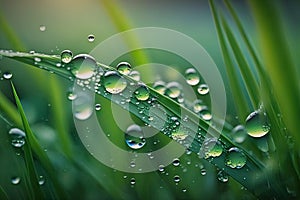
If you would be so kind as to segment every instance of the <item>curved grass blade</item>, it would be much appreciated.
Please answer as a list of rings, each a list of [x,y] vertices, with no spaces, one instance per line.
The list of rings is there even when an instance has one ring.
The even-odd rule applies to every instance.
[[[181,106],[174,101],[165,96],[160,94],[150,87],[148,87],[150,92],[151,101],[163,107],[168,117],[177,116],[180,120],[182,116],[188,116],[184,121],[180,121],[184,128],[182,129],[185,134],[187,134],[186,141],[182,142],[182,145],[191,143],[191,145],[187,147],[196,153],[198,153],[206,134],[214,136],[216,134],[221,134],[220,139],[222,145],[223,151],[222,155],[218,157],[208,159],[209,162],[226,171],[231,176],[256,195],[262,197],[271,197],[269,196],[283,197],[286,195],[276,183],[272,182],[272,176],[270,179],[263,171],[264,166],[252,155],[250,155],[245,151],[243,151],[247,158],[246,165],[240,169],[233,169],[225,165],[226,152],[230,147],[237,146],[225,136],[217,130],[212,127],[206,122],[196,115],[187,109]],[[129,90],[134,90],[138,83],[129,77],[123,76],[128,83],[128,90],[123,90],[122,95],[112,95],[106,92],[102,83],[97,93],[122,107],[132,113],[145,122],[157,129],[157,125],[149,120],[150,113],[145,112],[143,113],[140,112],[141,107],[149,107],[149,103],[145,102],[141,102],[137,105],[137,99],[133,97],[131,92]],[[40,57],[41,61],[38,66],[45,64],[47,70],[55,72],[57,71],[56,63],[61,61],[58,56],[53,56],[37,54],[32,55],[24,53],[9,53],[10,58],[23,62],[30,63],[30,60],[34,57]],[[167,129],[166,126],[171,125],[165,118],[160,116],[160,112],[155,112],[154,114],[157,120],[163,120],[166,125],[163,129],[159,128],[166,136],[172,137],[172,131],[178,131],[171,129]],[[59,74],[72,81],[74,78],[70,71],[68,71],[66,67],[63,66],[59,68]],[[98,66],[102,68],[102,70],[107,71],[116,70],[113,68],[99,63]],[[127,102],[129,104],[120,104],[121,101]],[[124,100],[124,98],[130,98],[129,102]],[[202,128],[200,132],[198,132],[198,127]],[[1,55],[7,55],[7,53],[0,53]],[[36,66],[33,61],[33,66]],[[195,133],[195,128],[197,128]],[[259,189],[257,188],[259,184]]]
[[[239,82],[237,73],[234,67],[233,61],[232,61],[230,57],[228,48],[225,41],[225,37],[222,31],[222,30],[218,16],[214,5],[212,1],[210,1],[211,12],[212,12],[218,36],[224,62],[225,62],[226,70],[231,89],[234,99],[237,112],[239,119],[240,123],[244,123],[244,120],[250,111],[247,105],[247,101],[243,95],[242,96],[243,92]]]

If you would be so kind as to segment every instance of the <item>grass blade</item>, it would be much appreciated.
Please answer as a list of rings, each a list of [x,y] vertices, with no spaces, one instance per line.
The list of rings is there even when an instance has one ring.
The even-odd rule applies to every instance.
[[[0,199],[7,200],[8,200],[8,197],[6,193],[0,184]]]
[[[244,120],[250,111],[247,105],[247,102],[245,98],[242,94],[243,94],[242,89],[239,82],[237,73],[234,67],[233,61],[231,60],[227,46],[226,47],[225,37],[222,31],[222,27],[221,27],[219,18],[216,11],[213,1],[210,1],[211,12],[212,12],[218,36],[219,42],[221,49],[223,58],[226,68],[226,70],[230,86],[234,99],[237,112],[239,119],[240,123],[244,123]]]

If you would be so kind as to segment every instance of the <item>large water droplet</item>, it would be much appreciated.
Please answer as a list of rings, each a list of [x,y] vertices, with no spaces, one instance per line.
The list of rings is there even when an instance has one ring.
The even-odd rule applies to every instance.
[[[92,34],[88,35],[88,41],[90,42],[94,42],[95,38],[96,37]]]
[[[21,179],[22,178],[16,176],[11,178],[11,183],[14,185],[16,185],[20,183]]]
[[[76,56],[75,56],[72,61],[68,64],[68,66],[75,77],[81,79],[86,79],[90,78],[94,75],[97,64],[94,58],[89,55],[85,54],[80,54]]]
[[[143,133],[141,127],[135,124],[133,124],[128,127],[125,134],[125,138],[126,144],[132,149],[136,149],[134,150],[141,149],[146,143],[146,141],[143,135]]]
[[[185,71],[185,75],[186,81],[188,84],[193,86],[198,84],[200,80],[199,76],[194,68],[190,68]]]
[[[246,123],[245,127],[247,131],[248,135],[252,136],[253,137],[262,137],[268,133],[270,129],[270,125],[269,125],[266,113],[263,112],[259,110],[251,113],[249,115],[246,119]]]
[[[129,75],[129,74],[131,71],[131,65],[127,62],[122,62],[117,65],[117,69],[121,74],[125,75]]]
[[[25,136],[26,136],[24,132],[21,130],[17,128],[13,128],[9,130],[9,133],[10,137],[12,146],[19,148],[23,146],[25,143]]]
[[[7,80],[10,80],[13,76],[13,74],[9,72],[4,72],[3,74],[3,78]]]
[[[233,147],[231,148],[230,148],[226,156],[225,163],[228,166],[232,168],[236,168],[239,169],[243,167],[246,163],[247,158],[246,157],[244,153],[238,148],[237,147]]]
[[[161,81],[156,81],[153,85],[153,89],[155,89],[158,93],[163,94],[165,93],[166,87],[165,82]]]
[[[219,157],[222,154],[223,150],[222,146],[218,140],[217,138],[205,138],[204,143],[203,141],[203,145],[201,149],[203,152],[204,150],[205,158],[215,157]]]
[[[137,89],[136,89],[134,93],[135,97],[139,100],[144,101],[148,99],[150,95],[149,89],[147,88],[148,87],[142,84],[141,83]]]
[[[69,50],[65,50],[61,52],[61,62],[66,64],[70,62],[71,62],[73,55],[73,53]]]
[[[204,95],[208,93],[209,92],[209,88],[207,84],[203,84],[199,85],[199,86],[197,90],[199,94]]]
[[[181,92],[181,85],[179,83],[175,82],[171,82],[167,84],[165,94],[170,97],[172,98],[176,98],[180,96]]]
[[[105,73],[104,78],[104,86],[106,90],[107,91],[112,94],[117,94],[123,91],[127,86],[127,81],[121,76],[116,72],[114,71],[109,71]]]
[[[243,143],[245,140],[247,136],[247,131],[246,131],[244,126],[242,125],[237,125],[232,131],[232,136],[235,142],[239,143]]]

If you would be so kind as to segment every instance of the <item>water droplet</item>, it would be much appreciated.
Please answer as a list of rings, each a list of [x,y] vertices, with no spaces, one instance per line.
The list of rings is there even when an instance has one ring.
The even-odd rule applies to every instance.
[[[41,62],[41,58],[37,57],[36,58],[35,56],[34,61],[38,63]]]
[[[173,163],[174,166],[179,166],[180,164],[180,160],[177,158],[175,158],[172,163]]]
[[[202,168],[200,173],[202,174],[200,175],[204,175],[202,176],[206,175],[207,172],[205,168]]]
[[[199,86],[197,90],[199,94],[204,95],[208,93],[209,92],[209,88],[207,84],[203,84],[199,85]]]
[[[140,73],[137,71],[134,70],[130,72],[129,76],[136,81],[140,81]]]
[[[46,30],[46,26],[44,25],[40,25],[39,30],[40,28],[40,31],[44,32]]]
[[[40,185],[44,185],[45,183],[45,178],[43,176],[39,176],[38,184]]]
[[[164,170],[164,165],[159,165],[158,171],[159,170],[161,172],[165,171]]]
[[[99,104],[95,104],[95,110],[97,111],[101,110],[101,104],[97,103]]]
[[[61,62],[66,64],[70,62],[71,62],[73,55],[73,53],[69,50],[65,50],[61,52]]]
[[[165,94],[170,97],[172,98],[176,98],[180,96],[181,92],[181,85],[179,83],[175,82],[171,82],[167,84]]]
[[[144,137],[143,138],[143,133],[141,127],[135,124],[133,124],[128,127],[125,134],[125,138],[126,144],[132,149],[136,149],[134,150],[141,149],[146,143],[146,141]]]
[[[104,86],[107,92],[108,92],[112,94],[117,94],[123,91],[127,86],[127,81],[121,76],[116,72],[114,71],[109,71],[104,74]]]
[[[96,37],[92,34],[88,35],[88,41],[90,42],[94,42],[95,38]]]
[[[149,89],[147,88],[148,87],[142,84],[141,83],[137,89],[136,89],[134,93],[135,97],[139,100],[144,101],[148,99],[150,95]]]
[[[131,162],[130,163],[130,167],[133,168],[136,166],[135,162],[133,161]]]
[[[173,139],[178,142],[182,141],[186,139],[188,135],[186,133],[178,132],[174,132],[174,134],[173,132],[171,136],[172,138]]]
[[[82,79],[86,79],[90,78],[94,75],[95,71],[97,65],[95,59],[89,55],[85,54],[78,54],[80,55],[76,55],[71,62],[67,65],[70,69],[73,75],[77,78]]]
[[[90,103],[92,101],[90,96],[82,94],[79,93],[77,97],[73,101],[73,112],[75,117],[80,120],[85,120],[89,118],[92,115],[93,109]]]
[[[247,159],[245,155],[241,150],[236,147],[231,147],[233,148],[230,148],[226,156],[225,163],[228,166],[232,168],[236,168],[239,169],[243,167],[246,163],[246,159]]]
[[[26,136],[24,132],[21,130],[17,128],[13,128],[9,130],[9,134],[11,139],[11,142],[12,146],[19,148],[23,146],[25,143],[25,136]]]
[[[200,117],[205,120],[208,121],[212,119],[212,115],[211,114],[207,108],[205,108],[201,110],[200,113]]]
[[[179,175],[175,175],[174,178],[174,182],[176,183],[180,182],[180,176]]]
[[[193,86],[198,84],[200,80],[200,79],[195,69],[194,68],[190,68],[185,71],[185,75],[186,81],[188,84]]]
[[[3,74],[3,78],[7,80],[10,80],[13,76],[13,74],[9,72],[4,72]]]
[[[206,108],[206,107],[202,101],[203,100],[197,99],[193,102],[193,111],[196,113],[198,113],[202,110]]]
[[[165,93],[166,87],[165,82],[161,81],[156,81],[153,85],[153,89],[155,89],[158,93],[163,94]]]
[[[20,183],[21,179],[22,178],[16,176],[11,178],[11,183],[14,185],[16,185]]]
[[[124,75],[129,75],[129,74],[131,71],[131,65],[127,62],[121,62],[116,66],[118,67],[116,67],[119,72]]]
[[[224,171],[220,170],[217,175],[217,179],[222,182],[224,182],[222,183],[228,182],[229,178],[228,176]]]
[[[223,151],[222,146],[218,140],[217,138],[205,138],[204,142],[203,143],[203,147],[202,145],[201,149],[203,152],[204,150],[205,158],[215,157],[219,157],[222,153]]]
[[[266,113],[262,112],[260,109],[249,114],[247,118],[246,119],[246,123],[245,127],[247,131],[248,135],[249,135],[256,138],[265,136],[270,130],[270,125],[269,125]]]
[[[136,181],[135,178],[131,178],[130,183],[131,185],[135,185]]]
[[[243,143],[245,140],[247,136],[247,132],[244,126],[242,125],[237,125],[232,131],[232,136],[235,142],[239,143]]]
[[[77,97],[77,95],[72,92],[68,92],[67,94],[67,98],[71,101],[75,100]]]

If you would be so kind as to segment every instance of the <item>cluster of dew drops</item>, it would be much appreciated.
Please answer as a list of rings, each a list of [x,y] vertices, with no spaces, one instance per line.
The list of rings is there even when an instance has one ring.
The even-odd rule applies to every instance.
[[[95,92],[100,93],[99,89],[102,85],[107,93],[114,94],[121,94],[126,88],[128,83],[122,75],[126,75],[139,82],[138,86],[133,93],[134,97],[137,99],[137,103],[145,101],[150,101],[150,92],[147,86],[140,82],[140,73],[132,69],[131,65],[126,62],[121,62],[116,67],[118,71],[110,70],[103,70],[96,62],[92,56],[85,54],[80,54],[73,57],[73,53],[69,50],[65,50],[61,52],[61,62],[56,65],[58,67],[66,67],[77,79],[79,85],[84,86],[91,89],[91,82],[94,82]],[[256,138],[260,138],[266,135],[270,131],[270,126],[267,120],[266,114],[261,108],[249,114],[246,119],[245,126],[241,125],[236,126],[232,131],[232,137],[236,143],[243,143],[247,135]],[[152,87],[160,94],[165,95],[181,104],[185,103],[184,102],[182,87],[179,83],[174,81],[168,83],[160,80],[153,83]],[[147,144],[141,127],[135,124],[131,124],[126,130],[125,135],[125,143],[133,150],[137,150],[142,148]],[[244,153],[238,147],[231,147],[226,152],[225,165],[234,169],[241,169],[246,163],[247,159]],[[218,157],[223,153],[223,147],[217,139],[213,138],[206,138],[203,143],[199,155],[207,159],[211,158]],[[210,92],[207,84],[203,83],[200,84],[200,76],[194,68],[188,68],[185,72],[185,77],[186,81],[190,86],[197,87],[197,91],[199,95],[206,95]],[[212,118],[208,108],[201,99],[196,99],[192,104],[191,110],[205,120],[209,122]],[[13,128],[9,130],[12,146],[19,148],[25,144],[25,133],[21,130],[17,128]],[[93,110],[101,111],[101,103],[95,103],[94,110],[89,107],[79,106],[80,110],[74,114],[80,120],[85,120],[92,114]],[[216,176],[223,183],[228,181],[228,175],[221,169]],[[5,71],[2,75],[1,80],[10,80],[14,74]],[[74,92],[68,92],[67,96],[69,100],[73,101],[79,98]],[[183,140],[187,135],[175,135],[171,137],[176,140]],[[10,180],[14,185],[18,184],[22,178],[14,177]],[[174,181],[177,185],[180,180],[180,176],[175,174]],[[93,42],[96,38],[92,34],[88,36],[88,41]],[[174,167],[179,165],[179,159],[174,159],[173,163]],[[34,64],[38,64],[42,59],[36,56]],[[158,171],[164,172],[164,165],[159,165]],[[176,117],[171,117],[171,122],[178,123]],[[202,176],[206,174],[206,170],[202,167],[201,172]],[[130,181],[131,185],[135,185],[135,180],[133,177]],[[41,175],[40,186],[45,182]],[[103,82],[99,81],[103,76]],[[45,31],[43,26],[41,31]],[[214,144],[211,148],[209,144]]]

